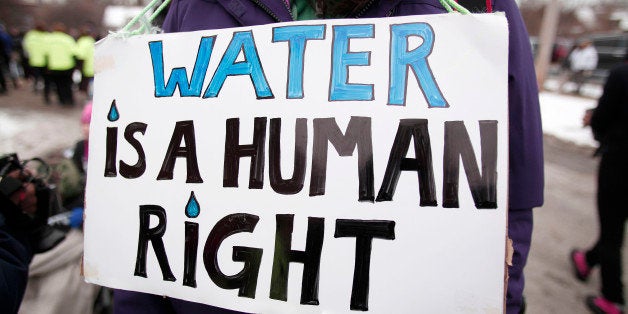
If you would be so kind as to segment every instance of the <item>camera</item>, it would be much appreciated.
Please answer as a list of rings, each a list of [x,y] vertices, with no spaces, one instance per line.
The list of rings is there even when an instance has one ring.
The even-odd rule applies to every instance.
[[[46,183],[46,178],[50,172],[50,167],[43,160],[36,158],[20,161],[16,153],[0,156],[0,212],[5,218],[7,224],[15,230],[26,233],[34,253],[43,253],[53,248],[65,238],[65,232],[52,226],[48,225],[48,217],[63,211],[57,196],[55,187]],[[34,214],[25,213],[16,205],[11,202],[9,196],[22,188],[23,183],[32,183],[35,188],[35,194],[37,201],[37,208]],[[15,170],[19,170],[22,174],[21,179],[6,176]],[[35,167],[39,175],[35,176],[25,169]]]

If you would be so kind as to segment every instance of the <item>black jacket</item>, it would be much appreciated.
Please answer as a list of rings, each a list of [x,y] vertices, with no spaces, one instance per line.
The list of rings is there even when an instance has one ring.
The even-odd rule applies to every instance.
[[[5,217],[0,210],[0,313],[17,313],[26,287],[28,276],[28,270],[32,257],[32,253],[25,234],[10,227],[6,222]],[[0,196],[0,205],[3,210],[17,210],[13,204],[5,197]]]
[[[628,151],[628,62],[613,69],[610,74],[605,84],[603,94],[600,98],[597,106],[593,113],[591,124],[595,139],[600,142],[602,153],[612,150],[617,150]]]

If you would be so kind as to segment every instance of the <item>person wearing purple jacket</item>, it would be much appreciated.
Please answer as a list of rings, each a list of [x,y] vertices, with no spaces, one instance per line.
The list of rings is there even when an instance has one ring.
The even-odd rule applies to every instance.
[[[507,298],[507,314],[523,312],[524,267],[529,253],[533,223],[532,208],[542,205],[544,187],[542,133],[538,91],[528,34],[515,0],[460,0],[459,2],[475,12],[505,12],[509,29],[508,85],[509,97],[509,189],[508,236],[513,240],[514,252],[508,275]],[[316,18],[368,18],[448,13],[438,0],[270,0],[173,0],[163,24],[163,31],[170,33],[247,26]],[[118,290],[114,300],[116,313],[134,313],[134,300],[142,300],[142,312],[153,312],[148,301],[152,295]],[[190,313],[194,312],[217,313],[224,310],[217,308],[171,299],[173,311],[180,313]],[[153,295],[155,308],[161,306],[164,297]],[[154,312],[164,312],[156,308]],[[188,305],[195,308],[183,308]],[[486,93],[491,92],[488,86]]]

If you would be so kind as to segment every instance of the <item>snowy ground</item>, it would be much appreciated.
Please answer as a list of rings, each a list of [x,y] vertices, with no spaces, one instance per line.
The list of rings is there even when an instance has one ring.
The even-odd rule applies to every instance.
[[[586,110],[593,108],[597,105],[597,99],[601,94],[602,90],[600,86],[588,85],[583,86],[582,93],[587,97],[579,97],[557,93],[558,85],[557,81],[548,81],[545,85],[546,92],[541,92],[540,97],[541,110],[544,134],[551,135],[563,140],[582,146],[597,146],[596,142],[593,138],[590,128],[586,127],[582,127],[582,118]],[[565,89],[572,88],[567,83]]]
[[[595,107],[596,101],[591,99],[587,99],[544,92],[540,96],[542,120],[544,133],[575,144],[585,146],[595,146],[596,143],[592,136],[590,128],[582,126],[582,120],[585,110]]]
[[[21,158],[44,157],[51,153],[57,152],[61,149],[72,147],[75,142],[81,138],[80,115],[83,101],[83,97],[77,97],[79,105],[69,108],[56,105],[44,105],[41,95],[36,95],[25,88],[18,90],[11,90],[9,96],[0,96],[0,155],[7,153],[17,152]]]

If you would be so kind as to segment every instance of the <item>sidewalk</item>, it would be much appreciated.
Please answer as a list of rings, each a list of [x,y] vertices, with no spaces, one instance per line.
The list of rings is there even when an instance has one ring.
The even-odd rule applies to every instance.
[[[541,112],[543,121],[543,130],[544,134],[555,136],[556,138],[582,146],[596,147],[597,145],[589,128],[582,127],[582,120],[585,110],[597,107],[597,101],[602,93],[602,86],[591,84],[584,84],[582,88],[582,96],[558,93],[559,85],[558,79],[554,78],[546,79],[544,86],[546,90],[540,93]],[[569,89],[571,83],[567,83],[565,89]]]
[[[584,314],[589,312],[584,303],[584,298],[588,295],[598,294],[600,285],[599,269],[594,270],[587,284],[576,280],[572,272],[568,257],[572,248],[587,248],[593,244],[597,237],[597,218],[595,201],[597,160],[591,157],[594,148],[577,146],[550,136],[545,136],[545,202],[543,207],[535,209],[535,223],[531,250],[526,270],[526,287],[524,293],[527,299],[528,313]],[[624,249],[624,269],[628,269],[625,263],[628,257]],[[624,275],[624,282],[628,282],[628,276]]]
[[[56,104],[47,105],[43,104],[43,96],[31,92],[27,85],[18,90],[10,90],[8,95],[0,96],[0,154],[15,152],[22,158],[43,157],[48,155],[73,146],[75,142],[81,138],[80,117],[82,107],[85,102],[85,97],[75,92],[76,105],[72,107],[62,107]]]

